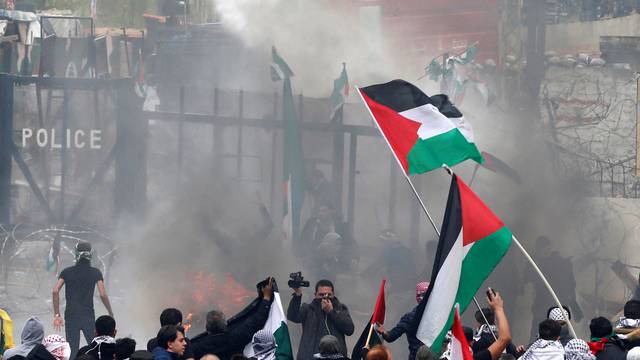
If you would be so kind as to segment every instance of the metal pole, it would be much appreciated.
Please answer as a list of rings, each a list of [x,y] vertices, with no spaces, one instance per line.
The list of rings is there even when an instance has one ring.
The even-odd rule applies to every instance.
[[[489,327],[490,331],[494,338],[496,342],[497,340],[497,339],[496,335],[491,327],[491,326],[488,321],[488,320],[485,315],[484,312],[481,307],[475,296],[474,295],[473,300],[476,306],[479,310],[485,323]]]
[[[181,85],[179,91],[179,111],[180,115],[178,133],[178,152],[177,157],[178,155],[177,164],[177,180],[176,182],[179,186],[181,179],[182,166],[183,148],[183,144],[184,110],[185,112],[184,105],[184,91],[185,93],[184,85]]]
[[[348,195],[347,221],[350,227],[351,234],[353,232],[354,225],[355,203],[355,186],[357,145],[357,136],[355,133],[351,133],[350,138],[349,154]]]
[[[61,223],[65,223],[65,210],[66,176],[68,165],[67,147],[66,134],[69,127],[69,100],[70,92],[65,85],[63,91],[63,114],[62,125],[61,148],[61,168],[60,203],[59,210],[60,208],[59,220]],[[51,140],[53,144],[54,139]]]
[[[239,101],[238,116],[239,120],[238,125],[237,151],[237,170],[238,180],[242,180],[242,153],[243,131],[242,121],[243,117],[243,103],[244,93],[242,89],[239,92]]]

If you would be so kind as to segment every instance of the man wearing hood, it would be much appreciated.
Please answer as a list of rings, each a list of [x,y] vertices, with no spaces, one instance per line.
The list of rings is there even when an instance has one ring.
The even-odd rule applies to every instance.
[[[328,280],[321,280],[316,283],[315,290],[315,298],[310,304],[302,303],[302,289],[296,288],[287,310],[287,318],[294,323],[302,324],[302,334],[296,359],[299,360],[308,360],[313,359],[313,355],[319,352],[319,344],[322,337],[326,335],[333,335],[338,339],[340,346],[340,353],[347,358],[347,351],[345,337],[353,334],[354,330],[354,325],[347,307],[338,300],[334,295],[334,285]]]
[[[319,348],[319,353],[314,354],[314,359],[335,360],[350,360],[341,353],[339,340],[335,336],[331,335],[325,335],[320,339]]]
[[[274,335],[268,330],[263,329],[255,333],[252,339],[252,348],[254,355],[249,359],[260,360],[276,360],[276,341]]]
[[[4,360],[14,359],[15,360],[21,359],[34,360],[56,360],[53,355],[50,354],[42,343],[44,336],[44,328],[42,322],[36,317],[32,317],[27,320],[21,334],[21,343],[20,345],[6,351],[3,356]]]
[[[117,332],[115,319],[107,315],[98,317],[95,322],[95,336],[90,344],[78,350],[78,355],[86,354],[91,356],[96,360],[113,360],[116,353],[116,342],[115,337]]]

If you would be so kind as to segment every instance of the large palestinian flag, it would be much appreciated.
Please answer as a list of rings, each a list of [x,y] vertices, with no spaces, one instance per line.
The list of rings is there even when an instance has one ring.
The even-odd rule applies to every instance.
[[[452,166],[470,158],[481,164],[483,160],[475,144],[472,128],[457,108],[451,103],[446,95],[428,96],[415,86],[403,80],[394,80],[388,83],[374,85],[358,89],[378,126],[404,170],[406,174],[418,174],[439,168],[444,165]]]
[[[273,301],[271,305],[268,318],[263,328],[263,329],[272,333],[275,339],[276,347],[275,356],[276,360],[293,360],[293,353],[285,313],[283,309],[279,292],[276,284],[274,280],[273,287],[274,291],[273,296]],[[245,346],[244,355],[248,358],[254,357],[256,355],[253,348],[253,342],[250,342]]]
[[[511,243],[512,235],[502,222],[463,181],[453,173],[447,205],[435,258],[430,284],[425,296],[419,305],[414,320],[417,338],[438,353],[447,332],[451,327],[454,319],[454,304],[459,303],[461,314],[466,309],[478,289],[500,261],[507,251]]]

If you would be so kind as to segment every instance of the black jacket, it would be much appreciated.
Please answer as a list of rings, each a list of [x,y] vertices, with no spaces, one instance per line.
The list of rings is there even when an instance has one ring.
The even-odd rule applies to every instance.
[[[78,350],[77,357],[83,354],[87,354],[91,356],[97,360],[110,360],[114,359],[116,348],[116,343],[105,343],[97,344],[94,340],[90,344],[83,347]]]
[[[246,345],[251,341],[254,334],[263,328],[268,317],[271,304],[267,301],[261,300],[256,311],[240,324],[229,331],[212,334],[205,332],[191,339],[191,347],[193,351],[194,358],[198,359],[207,354],[212,354],[216,355],[222,360],[229,360],[233,354],[242,353]]]
[[[322,310],[320,299],[315,299],[309,304],[301,304],[302,296],[296,296],[294,295],[289,304],[287,312],[287,317],[289,321],[302,324],[303,329],[296,360],[312,360],[314,354],[319,352],[319,343],[321,338],[325,335],[332,335],[339,339],[342,354],[348,357],[345,339],[345,335],[348,336],[352,335],[354,331],[354,325],[347,308],[344,304],[340,303],[337,298],[333,298],[333,310],[327,314]]]
[[[605,344],[604,350],[600,351],[596,354],[596,360],[626,360],[627,351],[624,346],[621,340],[617,339],[613,339]]]
[[[411,311],[403,315],[401,319],[395,327],[388,331],[388,336],[383,336],[384,339],[389,342],[392,342],[399,338],[402,334],[406,334],[408,345],[409,351],[409,355],[408,359],[413,360],[415,359],[418,348],[424,344],[421,341],[417,339],[415,332],[412,326],[413,320],[418,307],[414,307]]]

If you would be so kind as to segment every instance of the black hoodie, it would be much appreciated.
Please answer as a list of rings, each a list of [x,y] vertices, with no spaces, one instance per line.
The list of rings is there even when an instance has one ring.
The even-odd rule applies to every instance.
[[[192,348],[195,359],[199,359],[206,354],[212,354],[216,355],[222,360],[229,360],[233,354],[243,353],[244,348],[252,339],[253,335],[264,327],[269,314],[270,302],[261,299],[255,312],[247,317],[243,322],[227,331],[213,334],[206,332],[202,333],[191,339]]]

